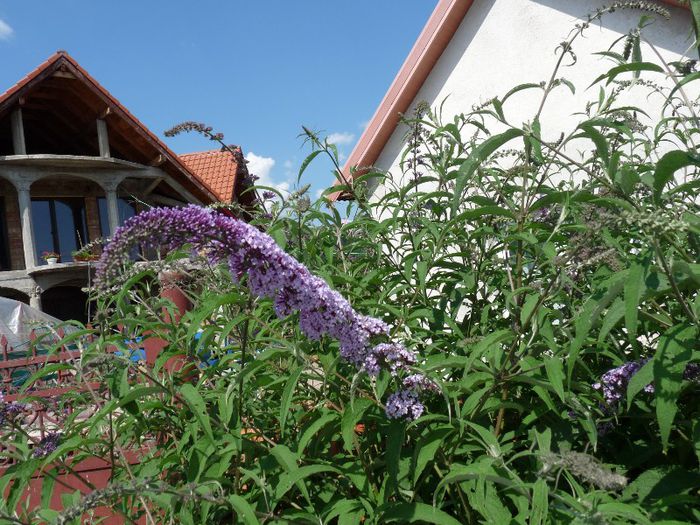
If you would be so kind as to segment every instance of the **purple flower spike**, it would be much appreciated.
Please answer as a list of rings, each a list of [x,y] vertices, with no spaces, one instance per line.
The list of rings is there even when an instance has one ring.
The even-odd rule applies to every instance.
[[[388,368],[392,376],[396,376],[401,371],[408,370],[408,367],[416,363],[416,357],[415,353],[406,349],[403,345],[392,343],[382,343],[374,347],[366,357],[363,365],[368,374],[373,376],[377,376],[382,368]]]
[[[298,311],[300,329],[309,338],[315,340],[328,336],[339,341],[341,358],[376,377],[381,368],[387,369],[394,377],[416,363],[416,354],[397,343],[383,343],[371,348],[372,338],[389,335],[389,326],[379,319],[362,315],[355,311],[348,301],[321,279],[311,274],[305,266],[282,250],[269,235],[242,221],[195,205],[182,208],[153,208],[127,220],[105,248],[96,268],[95,286],[103,293],[107,293],[118,281],[124,267],[130,263],[129,255],[133,247],[177,249],[187,245],[196,253],[205,253],[211,263],[226,262],[235,282],[247,275],[247,285],[254,296],[272,298],[276,314],[281,318]],[[424,409],[416,393],[420,390],[417,383],[407,390],[391,395],[386,406],[389,417],[419,417]]]
[[[421,416],[424,411],[424,407],[415,392],[408,390],[402,390],[389,396],[386,405],[385,412],[388,418],[393,419],[399,419],[414,420]]]
[[[626,362],[619,366],[608,371],[601,377],[601,381],[592,385],[595,390],[602,390],[604,399],[609,407],[615,408],[625,395],[629,383],[632,378],[649,360],[648,358],[638,361]],[[686,367],[683,374],[683,380],[696,381],[700,380],[700,365],[697,363],[689,363]],[[653,383],[649,383],[644,388],[644,392],[651,393],[655,393],[655,388]]]
[[[608,406],[615,407],[623,398],[630,380],[642,367],[648,360],[644,360],[640,362],[634,361],[625,363],[606,372],[601,378],[601,382],[593,384],[592,387],[597,390],[602,390],[603,396]],[[649,391],[649,387],[653,393],[653,386],[647,385],[644,391]]]
[[[421,392],[440,393],[440,387],[432,380],[422,374],[414,374],[406,377],[403,381],[403,386],[406,388],[415,392]]]
[[[380,320],[362,316],[337,292],[333,290],[321,279],[312,275],[306,267],[280,249],[271,237],[243,221],[200,207],[192,205],[184,208],[153,208],[127,220],[106,247],[97,266],[96,285],[104,293],[119,276],[122,268],[128,261],[128,254],[133,246],[139,244],[152,248],[163,246],[171,250],[190,244],[195,252],[205,251],[212,262],[226,261],[235,281],[247,275],[249,288],[255,296],[273,298],[277,315],[284,318],[297,310],[301,330],[308,337],[315,340],[327,335],[340,341],[341,356],[358,366],[365,360],[372,335],[388,335],[389,327]]]
[[[61,439],[61,434],[57,432],[50,432],[45,435],[35,447],[32,455],[36,458],[46,457],[57,449]]]

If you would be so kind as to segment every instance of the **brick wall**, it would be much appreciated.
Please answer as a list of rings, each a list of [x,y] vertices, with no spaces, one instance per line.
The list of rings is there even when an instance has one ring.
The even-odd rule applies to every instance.
[[[10,264],[12,270],[20,270],[25,268],[23,250],[21,227],[21,222],[16,190],[8,181],[0,179],[0,196],[4,199],[5,211],[6,216],[4,217],[5,225],[8,237],[8,247],[10,254]]]

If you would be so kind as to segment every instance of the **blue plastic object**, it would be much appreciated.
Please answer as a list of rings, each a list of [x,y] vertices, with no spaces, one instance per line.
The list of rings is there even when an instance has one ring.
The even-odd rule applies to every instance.
[[[214,366],[219,363],[219,358],[215,357],[212,357],[212,352],[205,348],[204,349],[200,343],[204,330],[199,330],[194,336],[194,353],[200,360],[199,368],[205,368],[210,366]],[[227,355],[234,352],[231,350],[227,350]]]
[[[128,352],[128,356],[131,362],[135,362],[146,361],[146,355],[145,348],[135,345],[140,345],[144,339],[140,336],[133,339],[134,340],[128,339],[123,340],[125,344],[129,348]],[[121,351],[115,351],[114,354],[118,356],[122,356],[125,354]]]

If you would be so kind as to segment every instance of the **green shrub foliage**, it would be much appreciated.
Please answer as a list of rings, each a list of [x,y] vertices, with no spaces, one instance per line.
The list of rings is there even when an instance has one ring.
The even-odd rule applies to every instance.
[[[552,91],[588,88],[569,84],[562,59],[548,82],[522,85],[446,122],[435,111],[423,106],[410,118],[401,175],[368,170],[324,193],[340,190],[355,200],[341,205],[323,197],[312,203],[303,189],[285,199],[268,195],[253,221],[288,252],[350,301],[357,312],[380,318],[419,359],[410,367],[439,386],[421,397],[426,410],[416,419],[389,419],[384,411],[388,396],[402,386],[386,370],[373,378],[340,358],[337,340],[312,341],[301,335],[295,315],[278,319],[271,300],[254,297],[221,266],[186,250],[168,254],[163,264],[179,272],[179,283],[191,296],[194,307],[178,320],[171,303],[159,295],[156,264],[132,267],[115,293],[101,295],[95,327],[70,333],[83,352],[80,361],[46,367],[42,373],[73,372],[81,386],[58,401],[64,430],[55,442],[38,445],[13,404],[2,404],[4,455],[14,461],[0,479],[2,517],[12,523],[78,523],[103,505],[115,513],[153,523],[383,524],[388,523],[699,523],[700,379],[700,253],[698,105],[690,93],[699,77],[691,63],[670,65],[642,60],[639,41],[646,21],[604,55],[614,63],[607,74],[596,80],[570,129],[556,130],[540,119]],[[66,493],[63,512],[47,509],[57,476],[81,460],[98,457],[112,463],[112,484],[105,490]],[[153,370],[130,360],[127,339],[161,337],[166,344]],[[515,96],[541,101],[540,111],[524,126],[508,118]],[[316,134],[305,131],[313,150],[302,169],[326,156],[339,174],[337,151]],[[44,468],[43,506],[29,509],[21,498],[33,473]],[[623,101],[628,92],[648,91],[648,107],[631,107]],[[584,23],[558,51],[570,56]]]

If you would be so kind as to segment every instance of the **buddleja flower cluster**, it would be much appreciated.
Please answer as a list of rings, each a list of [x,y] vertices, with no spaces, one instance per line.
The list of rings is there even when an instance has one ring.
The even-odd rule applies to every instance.
[[[33,455],[36,458],[46,457],[57,449],[61,440],[61,434],[58,432],[49,432],[34,446]]]
[[[311,274],[305,266],[279,248],[273,239],[245,222],[195,205],[182,208],[153,208],[127,220],[106,247],[97,266],[95,283],[99,291],[106,292],[118,281],[123,270],[129,263],[129,254],[132,248],[139,244],[146,248],[165,247],[168,251],[188,245],[197,253],[205,253],[212,263],[226,262],[234,280],[239,281],[247,274],[247,285],[255,296],[273,298],[276,314],[281,318],[298,311],[300,328],[307,337],[318,341],[323,335],[339,340],[341,357],[358,368],[376,376],[381,369],[386,369],[394,376],[416,362],[416,355],[400,345],[384,343],[371,348],[372,338],[389,335],[389,326],[381,320],[360,314],[337,292],[331,289],[325,281]],[[388,417],[416,418],[424,411],[417,394],[420,390],[416,385],[407,385],[405,390],[388,399],[386,411]],[[397,409],[398,401],[404,408]]]
[[[625,395],[630,381],[635,374],[650,360],[648,359],[642,359],[644,360],[627,362],[606,372],[601,378],[601,381],[592,385],[594,389],[602,391],[604,399],[609,408],[615,408]],[[700,380],[700,365],[696,363],[689,363],[684,371],[683,380],[696,381]],[[644,391],[648,393],[654,393],[655,389],[653,383],[650,383],[644,387]]]
[[[12,419],[26,410],[27,408],[26,404],[17,402],[11,402],[5,401],[4,395],[0,391],[0,427],[6,422]]]

